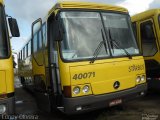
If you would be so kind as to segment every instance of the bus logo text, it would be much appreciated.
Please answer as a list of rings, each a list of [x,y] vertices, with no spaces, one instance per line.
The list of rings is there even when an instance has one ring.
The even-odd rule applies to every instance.
[[[144,65],[131,65],[133,66],[129,66],[129,72],[139,71],[140,70],[144,70],[145,66],[144,68]]]

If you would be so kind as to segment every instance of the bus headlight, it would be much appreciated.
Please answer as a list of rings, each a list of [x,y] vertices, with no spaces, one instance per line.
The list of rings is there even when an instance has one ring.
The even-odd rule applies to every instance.
[[[0,114],[4,114],[5,113],[7,109],[5,105],[0,105]]]
[[[73,88],[73,93],[76,95],[80,93],[80,87],[77,86]]]
[[[90,89],[88,85],[87,85],[83,87],[83,93],[88,93]]]
[[[139,75],[136,79],[136,82],[139,83],[141,82],[141,77]]]
[[[145,75],[142,75],[141,80],[142,82],[145,81]]]

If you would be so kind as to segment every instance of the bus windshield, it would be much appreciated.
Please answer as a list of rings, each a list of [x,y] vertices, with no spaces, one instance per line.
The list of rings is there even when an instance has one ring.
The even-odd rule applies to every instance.
[[[64,33],[63,39],[61,43],[61,47],[62,57],[67,60],[81,60],[86,59],[93,58],[94,53],[100,43],[100,42],[104,41],[103,37],[103,33],[105,36],[109,36],[111,37],[106,37],[106,44],[103,45],[98,54],[97,58],[107,57],[114,56],[122,56],[126,55],[124,49],[130,54],[132,55],[139,54],[139,51],[132,31],[131,30],[131,23],[129,23],[129,17],[126,15],[120,14],[93,12],[65,11],[67,12],[61,12],[60,15],[61,18],[63,23]],[[113,40],[117,42],[118,42],[118,48],[112,47],[112,44],[109,48],[110,41]],[[104,30],[105,32],[102,31]]]
[[[109,37],[110,35],[111,47],[112,55],[115,56],[119,56],[126,55],[125,50],[124,52],[124,48],[130,55],[134,55],[139,54],[139,50],[133,33],[131,24],[130,19],[128,15],[119,14],[115,13],[102,13],[104,23],[106,32]],[[112,45],[112,40],[113,42],[115,41],[118,45],[118,47],[116,47]]]
[[[0,5],[0,58],[4,58],[8,56],[8,43],[6,29],[7,28],[5,22],[6,24],[5,19],[4,9],[2,5]]]

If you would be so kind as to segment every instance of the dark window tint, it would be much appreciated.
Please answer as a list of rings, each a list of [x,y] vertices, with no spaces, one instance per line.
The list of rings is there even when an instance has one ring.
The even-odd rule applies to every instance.
[[[137,38],[137,29],[136,22],[132,23],[133,30],[135,35],[135,38]]]
[[[38,39],[37,34],[35,34],[33,40],[33,52],[36,52],[38,48]]]
[[[26,56],[24,57],[28,57],[28,43],[25,48],[26,52]]]
[[[25,48],[23,48],[23,59],[25,59]]]
[[[146,22],[145,22],[140,25],[141,38],[142,44],[143,55],[146,56],[152,56],[157,52],[156,39],[153,28],[153,23],[150,21]]]
[[[21,58],[21,53],[19,52],[18,57],[19,61]]]
[[[3,58],[8,56],[9,54],[8,42],[6,28],[7,30],[6,24],[4,12],[4,10],[1,4],[0,7],[0,57]]]
[[[21,61],[23,58],[23,53],[21,49]]]

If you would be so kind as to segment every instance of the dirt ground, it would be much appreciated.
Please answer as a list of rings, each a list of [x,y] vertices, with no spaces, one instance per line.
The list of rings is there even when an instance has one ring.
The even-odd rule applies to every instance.
[[[151,91],[144,97],[137,100],[131,101],[127,103],[124,103],[123,105],[110,108],[108,108],[92,112],[85,114],[73,116],[67,116],[59,112],[53,113],[45,113],[38,110],[34,97],[27,91],[23,89],[18,80],[17,78],[15,82],[16,92],[16,114],[19,115],[34,115],[38,116],[38,120],[160,120],[160,93],[153,91],[151,93]]]

